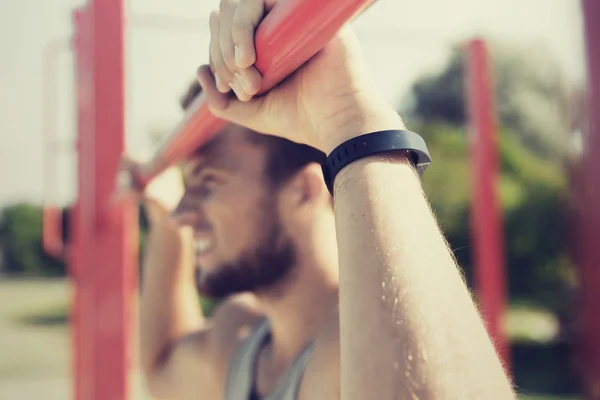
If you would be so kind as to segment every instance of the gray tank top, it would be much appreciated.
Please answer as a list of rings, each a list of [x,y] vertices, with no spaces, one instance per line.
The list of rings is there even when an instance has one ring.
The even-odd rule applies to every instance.
[[[237,347],[234,353],[230,364],[226,387],[225,400],[258,400],[259,398],[255,390],[255,374],[258,357],[261,350],[270,338],[270,327],[267,319],[263,319],[255,328],[250,335],[241,342]],[[296,400],[299,388],[304,371],[313,347],[311,342],[304,349],[292,364],[275,390],[263,400]]]

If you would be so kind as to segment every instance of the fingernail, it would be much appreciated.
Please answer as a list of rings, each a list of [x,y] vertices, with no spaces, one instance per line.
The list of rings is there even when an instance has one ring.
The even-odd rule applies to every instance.
[[[234,75],[237,81],[244,92],[249,93],[251,90],[250,86],[248,81],[238,73],[235,73]]]
[[[248,95],[242,90],[238,82],[236,81],[232,81],[229,85],[236,95],[238,99],[242,101],[246,101],[248,99]]]
[[[242,64],[242,53],[240,48],[236,45],[235,47],[234,45],[235,61],[238,68],[244,68],[244,66]]]
[[[233,81],[232,83],[231,81],[229,85],[239,99],[241,93],[243,92],[239,86],[237,82]]]
[[[224,85],[223,84],[222,80],[220,79],[218,75],[215,75],[215,84],[218,90],[223,93],[227,93],[229,90],[228,86]]]

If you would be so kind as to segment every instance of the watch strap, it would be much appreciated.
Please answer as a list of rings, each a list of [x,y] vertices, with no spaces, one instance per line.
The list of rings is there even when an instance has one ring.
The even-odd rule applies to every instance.
[[[386,130],[365,134],[351,139],[341,144],[332,151],[327,158],[325,164],[322,166],[325,182],[329,191],[333,196],[333,183],[337,174],[347,165],[357,160],[371,155],[394,151],[406,151],[409,155],[409,160],[420,177],[431,162],[431,158],[425,142],[421,136],[416,133],[405,130]]]

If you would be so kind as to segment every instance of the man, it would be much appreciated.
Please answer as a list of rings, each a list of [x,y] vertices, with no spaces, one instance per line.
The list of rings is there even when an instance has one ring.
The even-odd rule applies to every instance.
[[[424,197],[418,178],[403,152],[374,155],[351,162],[335,177],[333,203],[320,171],[324,156],[346,140],[371,132],[404,129],[401,119],[381,98],[367,72],[355,39],[348,28],[290,78],[263,97],[255,98],[262,78],[255,68],[254,29],[275,1],[255,0],[222,0],[220,12],[211,14],[210,66],[200,67],[198,77],[213,113],[233,123],[184,165],[185,193],[172,215],[156,201],[150,201],[152,228],[147,242],[142,291],[142,363],[150,390],[156,398],[189,399],[472,399],[506,399],[515,397],[458,269]],[[207,295],[230,296],[209,321],[202,318],[195,289]],[[200,271],[194,282],[195,266]]]

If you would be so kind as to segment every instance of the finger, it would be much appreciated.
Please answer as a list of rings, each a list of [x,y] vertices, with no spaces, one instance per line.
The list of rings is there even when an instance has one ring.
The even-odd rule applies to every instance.
[[[210,25],[211,39],[209,53],[210,51],[211,66],[215,75],[216,88],[222,93],[227,93],[230,89],[229,84],[233,79],[233,75],[224,62],[221,51],[220,38],[220,17],[218,11],[213,11],[210,15],[209,23]]]
[[[226,66],[227,66],[231,73],[235,73],[238,69],[235,62],[234,47],[231,30],[233,17],[239,0],[221,0],[220,4],[219,21],[219,37],[222,57]]]
[[[261,76],[255,68],[248,68],[240,69],[236,64],[233,38],[232,33],[233,23],[232,19],[237,15],[248,14],[249,18],[254,18],[251,14],[243,12],[246,10],[252,10],[252,6],[260,11],[262,15],[262,0],[222,0],[220,8],[220,16],[219,23],[221,51],[225,63],[234,76],[234,78],[229,84],[239,100],[246,102],[250,100],[259,90],[261,81]],[[248,33],[251,41],[253,36],[253,28]],[[237,11],[241,6],[242,12]],[[260,19],[256,19],[257,24]]]
[[[263,113],[265,97],[252,98],[247,101],[240,101],[235,98],[229,97],[217,91],[214,82],[209,66],[202,66],[198,71],[198,79],[206,94],[206,99],[210,110],[212,114],[218,117],[259,132],[273,134],[268,127],[264,126],[262,117]]]
[[[204,92],[207,102],[211,108],[218,109],[222,109],[226,108],[229,100],[227,94],[225,94],[217,88],[216,78],[213,74],[210,67],[206,65],[200,66],[197,71],[197,78]]]
[[[250,67],[256,62],[256,54],[254,42],[254,37],[256,28],[262,19],[265,13],[265,5],[263,0],[242,0],[239,4],[234,13],[231,25],[231,34],[234,47],[234,52],[235,62],[238,68],[243,69]]]
[[[251,66],[251,67],[237,71],[234,76],[238,84],[245,93],[251,97],[258,93],[262,82],[262,77],[258,71],[255,67]]]
[[[242,88],[242,87],[237,78],[234,81],[230,82],[230,86],[239,101],[245,102],[249,101],[252,97],[252,96],[246,93]]]

